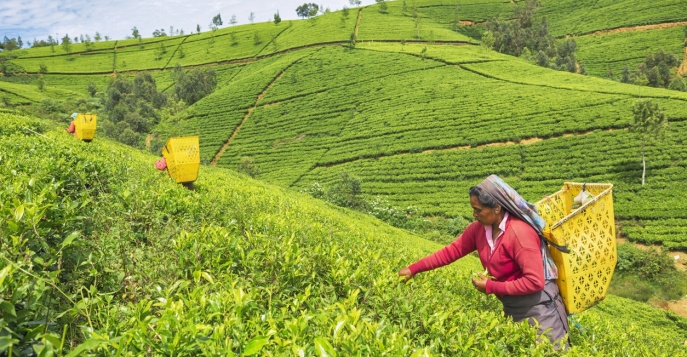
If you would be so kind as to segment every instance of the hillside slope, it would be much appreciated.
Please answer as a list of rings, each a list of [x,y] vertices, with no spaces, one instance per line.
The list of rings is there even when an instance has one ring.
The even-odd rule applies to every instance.
[[[71,53],[49,47],[17,51],[11,60],[29,74],[1,78],[0,95],[7,106],[35,106],[45,112],[68,112],[57,100],[84,103],[91,83],[102,93],[114,72],[128,77],[150,70],[160,90],[168,90],[174,84],[168,70],[176,66],[213,68],[219,74],[218,90],[186,111],[187,120],[157,127],[159,136],[200,134],[203,162],[233,168],[246,156],[258,163],[262,180],[306,190],[312,183],[329,184],[343,171],[362,178],[364,194],[385,197],[397,207],[418,206],[429,216],[469,216],[461,200],[467,188],[490,172],[506,177],[532,201],[556,191],[564,181],[599,181],[615,183],[616,210],[622,234],[631,240],[686,250],[687,205],[678,193],[685,191],[685,94],[551,71],[472,45],[479,42],[480,25],[452,28],[456,19],[478,23],[497,15],[507,16],[516,4],[499,0],[420,0],[412,2],[390,2],[385,14],[376,5],[352,10],[347,18],[339,10],[310,20],[237,26],[194,35],[96,43],[90,48],[76,43]],[[679,55],[684,35],[683,27],[595,35],[599,31],[653,24],[674,24],[687,20],[684,1],[662,0],[649,5],[635,1],[565,1],[542,1],[541,15],[547,17],[553,34],[578,36],[579,56],[593,74],[616,78],[625,66],[634,67],[659,48]],[[641,146],[627,130],[632,120],[631,106],[642,97],[656,100],[671,122],[666,138],[649,146],[647,186],[641,186]],[[35,83],[44,78],[48,88],[41,92]],[[47,66],[49,72],[37,76],[41,63]],[[351,33],[357,34],[355,49],[350,42]]]
[[[356,212],[332,206],[289,190],[259,182],[225,169],[202,167],[195,191],[188,191],[152,168],[155,157],[100,138],[85,144],[50,123],[34,118],[0,112],[0,244],[0,295],[4,312],[2,349],[36,348],[79,355],[85,353],[133,355],[264,355],[303,354],[380,355],[507,355],[540,356],[552,354],[551,345],[534,344],[534,329],[507,321],[500,314],[498,300],[476,293],[467,282],[471,272],[480,268],[476,258],[468,257],[444,269],[421,275],[408,284],[398,283],[396,269],[440,247]],[[644,304],[610,296],[598,306],[576,316],[583,329],[572,329],[573,355],[644,355],[685,356],[686,320]]]

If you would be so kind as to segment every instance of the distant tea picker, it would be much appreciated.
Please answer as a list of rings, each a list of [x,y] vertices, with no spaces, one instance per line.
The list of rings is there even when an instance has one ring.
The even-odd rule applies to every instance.
[[[169,139],[162,150],[162,157],[154,163],[156,169],[161,171],[166,170],[170,177],[190,190],[194,190],[194,183],[197,179],[200,163],[199,136],[190,136],[186,137],[174,137]]]
[[[69,133],[73,133],[74,137],[78,138],[86,142],[90,142],[94,138],[97,125],[97,115],[89,113],[73,113],[71,116],[71,121],[69,127],[65,130]]]

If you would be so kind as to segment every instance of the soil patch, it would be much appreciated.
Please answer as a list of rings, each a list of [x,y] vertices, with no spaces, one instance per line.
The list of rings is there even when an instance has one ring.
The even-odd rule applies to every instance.
[[[666,303],[666,310],[671,311],[683,317],[687,318],[687,298],[685,298],[678,300],[674,301],[670,301]]]
[[[663,29],[683,26],[687,25],[687,21],[682,21],[680,22],[664,23],[638,26],[618,28],[614,29],[596,31],[589,35],[601,35],[615,33],[631,32],[638,31],[642,31],[659,29]]]
[[[543,141],[543,139],[536,137],[535,137],[528,139],[524,139],[519,142],[522,144],[526,144],[524,145],[531,144],[538,142]]]
[[[683,76],[687,75],[687,47],[685,47],[684,50],[684,57],[682,62],[678,70],[678,75]],[[687,42],[687,38],[686,41],[684,42]]]

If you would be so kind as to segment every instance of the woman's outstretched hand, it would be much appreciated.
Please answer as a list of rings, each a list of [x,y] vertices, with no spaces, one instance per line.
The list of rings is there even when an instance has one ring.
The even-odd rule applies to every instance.
[[[412,278],[413,277],[413,273],[411,271],[408,267],[405,267],[398,272],[398,275],[404,277],[404,282],[406,282]]]
[[[479,291],[483,293],[486,293],[486,285],[487,281],[489,278],[483,274],[482,273],[478,273],[476,277],[475,275],[472,279],[473,286]]]

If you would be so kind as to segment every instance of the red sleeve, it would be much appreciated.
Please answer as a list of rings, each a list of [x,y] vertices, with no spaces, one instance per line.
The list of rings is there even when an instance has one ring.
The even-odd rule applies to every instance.
[[[536,232],[528,226],[529,229],[522,229],[514,228],[514,238],[509,240],[506,250],[510,255],[510,257],[520,269],[522,276],[510,281],[501,282],[493,280],[487,280],[486,289],[487,294],[493,293],[499,296],[511,295],[525,295],[535,293],[543,290],[545,284],[542,255],[540,249],[540,241]]]
[[[69,128],[68,127],[67,132],[72,133],[76,132],[75,131],[75,125],[74,121],[71,121]]]
[[[478,222],[474,222],[466,228],[466,229],[455,241],[436,252],[424,258],[409,266],[410,269],[413,275],[422,272],[441,267],[451,263],[468,254],[476,250],[476,237],[479,229],[484,229]]]

